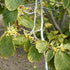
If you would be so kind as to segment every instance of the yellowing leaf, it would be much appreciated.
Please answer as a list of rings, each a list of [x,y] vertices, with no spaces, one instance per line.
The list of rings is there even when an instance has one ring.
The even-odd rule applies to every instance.
[[[28,60],[31,62],[37,62],[41,59],[42,55],[42,54],[38,52],[38,50],[34,47],[36,46],[32,46],[29,51],[28,56]]]
[[[48,28],[49,28],[53,25],[49,23],[45,23],[45,27]]]
[[[36,44],[36,48],[38,49],[39,53],[43,53],[47,50],[48,46],[49,45],[47,41],[38,41]]]

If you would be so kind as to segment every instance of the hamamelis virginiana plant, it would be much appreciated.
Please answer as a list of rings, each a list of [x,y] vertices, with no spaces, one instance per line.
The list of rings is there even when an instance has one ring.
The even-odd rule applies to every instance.
[[[0,0],[0,14],[2,14],[3,18],[3,22],[5,29],[4,33],[0,38],[0,57],[7,58],[14,55],[16,47],[17,48],[23,47],[26,54],[27,58],[30,62],[36,62],[40,61],[44,54],[45,66],[45,70],[49,70],[49,68],[53,70],[70,70],[70,0],[38,0],[6,0]]]

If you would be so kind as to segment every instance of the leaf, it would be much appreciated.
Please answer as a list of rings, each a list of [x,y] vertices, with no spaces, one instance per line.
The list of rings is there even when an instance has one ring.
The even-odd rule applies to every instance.
[[[64,44],[64,47],[70,51],[70,43],[66,43],[68,44]]]
[[[4,3],[6,1],[4,0],[0,0],[0,3]]]
[[[63,3],[65,8],[68,7],[69,3],[69,0],[63,0]]]
[[[31,62],[37,62],[41,59],[42,55],[42,54],[38,52],[38,50],[34,47],[36,46],[32,46],[29,51],[28,56],[28,60]]]
[[[43,53],[47,50],[48,46],[49,45],[47,41],[39,41],[36,43],[36,47],[39,52],[39,53]]]
[[[57,51],[55,55],[54,62],[56,70],[70,70],[70,57],[66,52],[58,51]]]
[[[58,34],[58,31],[52,31],[50,32],[54,35]]]
[[[50,40],[52,40],[54,37],[52,33],[48,33],[47,38]]]
[[[48,66],[53,70],[55,70],[54,61],[54,57],[48,62]]]
[[[11,11],[12,11],[16,10],[19,6],[19,4],[20,6],[23,1],[24,0],[5,0],[5,4],[7,9]]]
[[[10,11],[6,9],[4,12],[3,17],[4,21],[4,25],[8,26],[10,22],[11,23],[14,23],[15,22],[17,18],[18,12],[17,10],[13,11]]]
[[[28,53],[31,46],[31,43],[29,39],[28,38],[24,45],[24,49],[26,53]]]
[[[67,8],[69,12],[70,10],[70,1],[68,6]]]
[[[1,6],[0,4],[0,14],[2,14],[4,10],[4,6]]]
[[[53,25],[50,23],[45,23],[45,27],[48,28],[49,28]]]
[[[31,29],[33,28],[33,21],[26,16],[24,14],[22,17],[21,15],[18,19],[18,23],[19,23],[24,26]]]
[[[13,44],[14,43],[16,47],[20,47],[23,46],[26,41],[26,39],[24,35],[20,35],[16,36],[13,40]]]
[[[53,50],[48,50],[46,54],[46,58],[47,62],[51,60],[53,57]]]
[[[3,35],[0,39],[0,56],[5,58],[9,58],[8,57],[13,55],[15,52],[15,48],[12,41],[12,37],[11,36],[7,36]]]
[[[5,7],[2,5],[4,4],[4,0],[0,0],[0,3],[3,3],[1,4],[0,5],[0,14],[4,13],[3,12]]]
[[[59,35],[58,36],[59,43],[60,41],[62,43],[67,36],[63,34],[61,34]]]

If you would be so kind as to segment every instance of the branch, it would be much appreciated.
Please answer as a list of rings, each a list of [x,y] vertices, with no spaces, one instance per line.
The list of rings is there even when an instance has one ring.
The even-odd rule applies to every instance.
[[[35,39],[40,40],[36,37],[35,32],[35,30],[34,32],[36,25],[36,14],[37,4],[37,0],[35,0],[35,4],[34,15],[34,26],[31,32],[30,31],[30,35],[32,32],[33,34],[35,38]]]
[[[43,8],[43,9],[46,14],[48,18],[50,23],[52,23],[52,21],[50,17],[49,13],[46,8]],[[52,25],[53,30],[56,30],[54,26]]]
[[[26,6],[31,6],[36,4],[34,3],[30,4],[23,4]],[[37,2],[38,5],[40,2]]]
[[[62,33],[61,29],[60,28],[55,20],[53,15],[52,12],[52,11],[49,13],[53,22],[53,23],[60,33]]]
[[[61,26],[62,28],[65,21],[67,13],[67,11],[66,11],[62,18]]]
[[[42,1],[40,0],[41,10],[41,40],[44,41],[43,30],[43,10]],[[44,51],[44,55],[45,65],[45,70],[48,70],[48,66],[46,60],[45,53]]]
[[[34,14],[34,12],[22,11],[29,15],[32,14]]]

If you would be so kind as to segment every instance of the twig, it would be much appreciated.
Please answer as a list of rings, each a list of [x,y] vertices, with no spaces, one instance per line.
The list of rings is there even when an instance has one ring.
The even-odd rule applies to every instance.
[[[43,30],[43,10],[42,1],[40,0],[41,10],[41,40],[44,41]],[[48,66],[46,60],[45,53],[44,51],[44,55],[45,65],[45,70],[48,70]]]
[[[23,4],[26,6],[31,6],[36,4],[34,3],[30,4]],[[38,5],[40,2],[37,2]]]
[[[29,33],[33,33],[33,34],[35,38],[35,39],[39,40],[36,36],[34,31],[36,26],[36,14],[37,4],[37,0],[35,0],[35,4],[34,15],[34,26],[31,32]]]
[[[32,12],[22,11],[29,15],[32,14],[34,14],[34,12]]]

